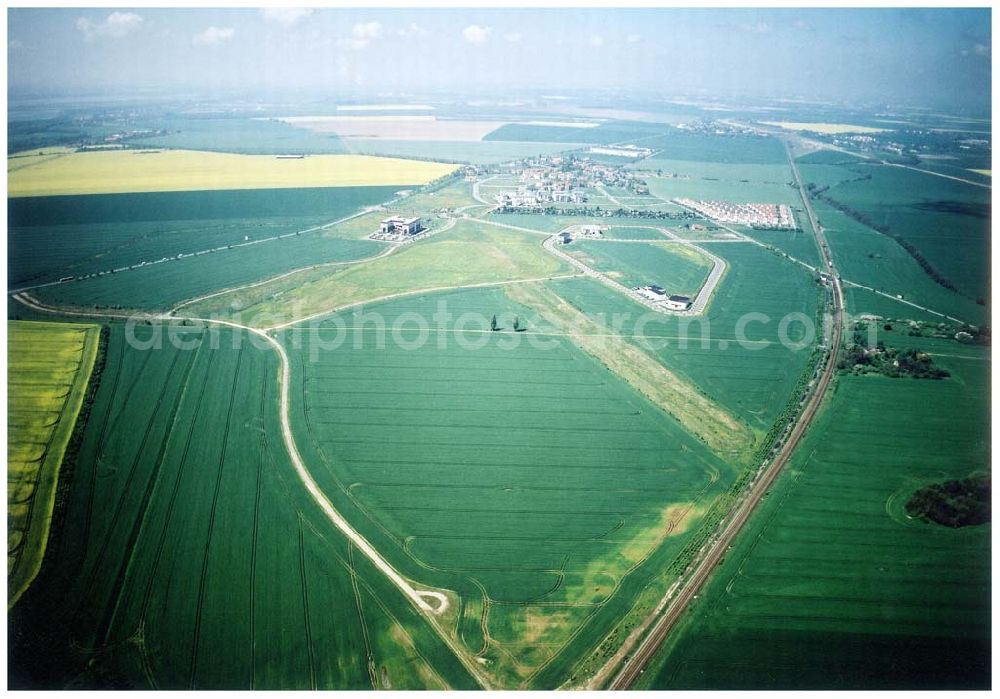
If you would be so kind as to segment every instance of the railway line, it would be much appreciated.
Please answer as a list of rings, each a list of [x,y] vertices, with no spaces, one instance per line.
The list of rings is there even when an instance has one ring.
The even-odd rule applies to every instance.
[[[823,231],[816,218],[803,184],[790,147],[786,140],[785,144],[794,177],[819,246],[824,266],[830,274],[832,289],[832,305],[833,319],[831,336],[822,372],[795,423],[791,426],[777,455],[763,467],[746,496],[728,520],[719,534],[709,542],[683,585],[672,599],[665,598],[652,617],[645,622],[650,628],[635,651],[627,656],[617,673],[607,685],[608,689],[621,690],[630,688],[642,674],[649,662],[722,560],[729,548],[800,443],[821,405],[834,374],[842,336],[843,296],[840,279],[835,273]],[[676,588],[667,593],[668,598]]]

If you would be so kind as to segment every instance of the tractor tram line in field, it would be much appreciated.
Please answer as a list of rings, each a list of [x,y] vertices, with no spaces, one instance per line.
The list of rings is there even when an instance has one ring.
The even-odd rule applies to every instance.
[[[175,508],[186,468],[196,426],[200,421],[205,396],[207,392],[208,382],[204,381],[201,386],[196,400],[192,418],[185,436],[176,475],[170,491],[162,528],[161,528],[153,558],[151,571],[145,589],[140,607],[138,625],[140,629],[145,627],[149,605],[153,592],[153,586],[160,566]],[[210,375],[217,353],[210,352],[206,361],[205,376]]]
[[[757,474],[751,487],[721,531],[701,550],[688,579],[673,597],[676,587],[669,590],[660,605],[642,624],[649,628],[633,654],[624,647],[619,652],[624,658],[614,657],[593,680],[609,672],[614,665],[620,662],[620,667],[608,685],[608,689],[628,689],[641,675],[672,629],[709,578],[753,512],[797,447],[823,403],[824,396],[834,375],[842,337],[844,305],[840,279],[833,273],[831,302],[833,319],[831,340],[823,364],[822,374],[794,422],[788,426],[782,436],[780,450]],[[815,216],[794,160],[790,145],[785,141],[786,151],[825,266],[832,271],[832,264],[822,229]]]
[[[236,402],[236,393],[244,358],[244,352],[242,348],[238,352],[234,376],[232,380],[224,427],[220,442],[221,447],[217,462],[217,470],[209,514],[208,529],[199,581],[192,646],[189,689],[195,689],[199,648],[206,582],[219,499],[232,421],[233,409]]]
[[[125,549],[127,553],[125,564],[121,566],[112,589],[111,604],[100,626],[98,635],[106,646],[110,644],[115,622],[124,594],[124,588],[135,560],[136,544],[145,528],[151,499],[154,492],[158,487],[161,468],[169,441],[168,437],[161,441],[154,463],[155,464],[148,478],[138,510],[138,516],[134,522]],[[185,368],[183,379],[184,390],[180,391],[171,411],[168,421],[171,433],[177,425],[177,415],[186,393],[188,377],[197,357],[190,357]],[[115,528],[109,527],[109,535]],[[152,419],[148,425],[154,424]]]
[[[139,447],[130,463],[122,493],[114,507],[113,514],[95,560],[91,567],[84,586],[84,595],[89,597],[93,595],[107,554],[125,506],[127,496],[131,490],[131,485],[138,469],[139,462],[146,450],[146,445],[162,406],[163,389],[169,384],[164,382],[155,410],[145,428]],[[113,599],[117,597],[120,593],[124,578],[127,561],[120,568],[115,578]],[[134,523],[129,536],[130,545],[127,550],[131,550],[138,535],[138,529],[141,525],[141,515],[145,512],[140,509],[140,518]],[[180,357],[180,353],[175,353],[166,376],[172,375]],[[106,632],[98,635],[106,638],[108,631],[109,617],[99,626]],[[156,480],[151,477],[144,492],[144,501],[148,498],[150,485]],[[171,415],[175,415],[180,396],[178,395],[170,411]],[[162,456],[162,450],[165,445],[165,439],[157,458],[157,462]]]
[[[700,247],[700,243],[739,242],[751,243],[779,253],[784,257],[815,272],[817,268],[759,241],[734,231],[739,238],[733,240],[701,241],[683,239],[663,228],[655,228],[668,240],[646,239],[606,241],[640,243],[673,242],[692,248],[711,260],[713,265],[690,308],[685,311],[670,311],[638,298],[635,293],[603,273],[555,248],[557,234],[463,214],[465,218],[493,226],[545,236],[542,247],[550,254],[568,262],[580,272],[542,277],[455,285],[394,293],[325,310],[267,328],[258,328],[231,321],[182,315],[181,310],[198,302],[267,284],[304,271],[320,268],[365,264],[390,255],[405,245],[421,241],[409,240],[392,244],[371,257],[341,262],[319,263],[296,269],[257,282],[216,291],[181,302],[165,313],[138,314],[140,318],[155,320],[178,320],[227,327],[235,331],[255,335],[267,342],[278,358],[278,375],[270,378],[265,369],[259,408],[264,411],[268,382],[277,378],[279,391],[278,412],[285,450],[302,485],[323,514],[347,539],[347,560],[338,559],[348,569],[363,636],[368,673],[372,689],[379,689],[382,685],[374,659],[373,642],[364,611],[361,586],[372,596],[390,618],[395,619],[364,580],[359,581],[354,559],[354,550],[358,549],[402,594],[482,687],[490,688],[485,671],[477,665],[477,654],[464,639],[463,617],[466,607],[465,598],[459,599],[459,615],[453,635],[446,629],[438,618],[449,609],[449,598],[439,590],[417,590],[410,580],[405,579],[371,543],[340,514],[316,481],[300,454],[291,425],[291,362],[278,332],[349,309],[379,302],[444,291],[495,287],[502,288],[506,285],[587,277],[593,278],[617,292],[655,311],[669,315],[700,315],[704,313],[728,267],[726,261]],[[870,288],[838,278],[834,269],[821,227],[816,219],[794,160],[790,146],[786,143],[787,154],[817,242],[823,264],[832,279],[832,307],[833,331],[822,372],[801,408],[796,420],[787,426],[778,442],[781,446],[770,460],[763,463],[739,502],[725,517],[717,532],[701,550],[689,569],[686,581],[678,580],[669,589],[659,605],[626,640],[625,644],[591,681],[602,683],[617,666],[617,672],[608,686],[613,689],[628,688],[637,680],[650,660],[714,570],[798,445],[820,407],[833,375],[840,344],[844,313],[842,283],[866,289]],[[184,368],[184,389],[175,397],[168,422],[170,426],[160,446],[127,542],[127,559],[119,569],[112,591],[111,605],[99,627],[106,646],[110,643],[125,584],[132,565],[136,540],[144,529],[149,500],[153,490],[159,488],[159,467],[172,436],[179,408],[186,399],[188,377],[199,360],[200,352],[195,352]],[[217,507],[222,489],[223,469],[237,388],[244,356],[242,350],[237,358],[214,485],[208,527],[208,533],[198,586],[193,641],[190,652],[189,689],[196,689],[202,610],[205,602],[207,574]],[[309,682],[312,689],[318,688],[317,663],[310,626],[309,596],[306,572],[305,525],[313,529],[313,524],[305,521],[300,511],[297,515],[298,547],[298,560],[308,659]],[[61,315],[118,319],[133,317],[126,313],[104,312],[88,312],[82,309],[65,309],[44,303],[30,295],[30,290],[75,281],[71,278],[45,284],[15,289],[8,292],[10,298],[34,310]],[[204,381],[196,400],[195,417],[186,434],[182,458],[171,490],[164,524],[158,538],[153,567],[154,575],[159,566],[190,445],[208,382]],[[250,585],[250,617],[251,643],[254,644],[257,540],[264,459],[262,453],[257,465],[252,541]],[[129,270],[226,249],[238,248],[322,230],[371,212],[375,208],[366,208],[354,214],[323,225],[301,231],[140,264],[124,269]],[[124,493],[118,500],[106,534],[87,580],[84,597],[94,596],[98,574],[121,515],[125,497]],[[483,587],[482,611],[478,618],[483,638],[482,654],[491,646],[516,664],[513,652],[503,646],[510,644],[491,640],[487,620],[491,605],[518,605],[523,603],[492,600]],[[153,574],[146,586],[135,633],[139,643],[143,668],[152,686],[156,684],[142,641],[153,583]],[[617,592],[625,579],[624,575],[617,578],[612,593],[600,603],[546,602],[546,606],[593,607],[595,611],[581,623],[558,648],[565,648],[585,628],[592,615]],[[132,461],[123,490],[128,493],[153,426],[163,409],[158,405],[150,416],[138,451]],[[110,400],[105,410],[99,443],[102,447],[110,426],[117,424],[125,408],[112,417],[114,401]],[[590,336],[643,339],[688,340],[679,336],[605,334],[583,333]],[[97,468],[90,473],[90,508],[87,513],[85,531],[89,532],[96,488]],[[445,572],[459,570],[455,568],[436,568],[425,563],[410,551],[408,539],[402,547],[403,552],[421,566]],[[497,334],[491,330],[450,328],[432,328],[431,332]],[[119,342],[119,370],[114,373],[113,395],[118,395],[125,343]],[[529,332],[538,336],[575,337],[582,333],[551,331],[532,328]],[[460,219],[457,215],[445,216],[446,224],[438,229],[432,229],[426,237],[452,229]],[[350,500],[364,513],[367,509],[352,491],[353,485],[342,489]],[[256,654],[251,652],[250,667],[251,688],[257,685]],[[546,668],[559,655],[555,652],[531,673],[526,682]],[[437,511],[434,507],[401,506],[385,508],[400,511]],[[565,571],[550,570],[559,576],[553,587],[543,598],[564,584]],[[938,315],[944,315],[882,292],[876,293]],[[479,185],[489,180],[482,180],[473,184],[473,198],[489,206],[479,193]],[[141,367],[129,384],[128,395],[132,393],[143,372]],[[173,358],[166,376],[172,377],[180,356],[178,351]],[[449,426],[446,419],[442,422],[425,422],[423,426],[429,428]],[[392,537],[391,532],[374,516],[371,521]],[[441,679],[431,663],[416,651],[434,675]],[[524,509],[512,511],[521,514],[538,514],[539,510]],[[361,425],[366,423],[335,421],[329,424]],[[215,353],[209,354],[206,372],[210,371]],[[481,206],[475,204],[458,209],[457,213]],[[267,442],[266,430],[262,430],[262,451]],[[629,572],[644,563],[643,559],[630,566]],[[491,379],[478,378],[476,384],[490,383]],[[491,426],[485,423],[469,425],[474,428]],[[543,427],[539,430],[560,431],[555,427]],[[473,514],[483,510],[473,508],[466,511]],[[632,653],[632,645],[637,642],[639,646]],[[649,228],[645,226],[621,226],[636,228]],[[364,327],[346,329],[364,331]],[[84,536],[84,545],[89,541],[89,536]],[[454,539],[462,539],[462,535],[454,535]],[[607,198],[617,202],[609,193]],[[85,553],[82,563],[88,561]]]
[[[133,543],[129,548],[128,560],[121,579],[122,586],[128,581],[134,560],[135,544],[145,527],[146,518],[149,508],[148,504],[154,491],[159,489],[159,481],[160,465],[170,439],[178,425],[178,417],[176,409],[171,419],[169,433],[165,438],[156,462],[156,470],[150,478],[141,509],[142,515]],[[184,455],[176,476],[168,503],[166,522],[161,532],[154,560],[154,572],[158,566],[166,538],[167,525],[174,506],[188,449],[190,445],[196,421],[192,421],[188,426]],[[103,637],[103,642],[108,645],[122,602],[122,593],[113,596],[114,604],[110,610]],[[140,608],[138,628],[144,627],[146,614],[155,576],[151,574]],[[189,386],[190,369],[184,378],[184,386],[178,398],[177,408],[184,404]],[[205,393],[206,381],[198,392],[197,405],[199,410]],[[192,368],[199,362],[201,352],[197,351],[190,362]],[[210,369],[214,354],[209,354],[208,364]],[[141,370],[136,376],[141,376]]]

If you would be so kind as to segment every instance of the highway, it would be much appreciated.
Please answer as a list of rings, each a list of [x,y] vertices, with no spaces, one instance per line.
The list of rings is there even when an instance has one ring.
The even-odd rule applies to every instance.
[[[785,141],[786,148],[794,177],[819,246],[825,267],[831,272],[833,315],[832,336],[822,373],[798,418],[788,431],[779,452],[770,463],[765,462],[745,498],[725,522],[720,533],[706,544],[685,582],[675,597],[670,598],[675,588],[670,589],[656,612],[643,623],[650,628],[634,652],[628,655],[618,672],[608,685],[609,689],[621,690],[630,688],[640,676],[667,636],[714,571],[753,512],[797,447],[820,407],[834,374],[842,338],[843,299],[840,281],[833,269],[823,232],[816,218],[803,184],[790,147]]]

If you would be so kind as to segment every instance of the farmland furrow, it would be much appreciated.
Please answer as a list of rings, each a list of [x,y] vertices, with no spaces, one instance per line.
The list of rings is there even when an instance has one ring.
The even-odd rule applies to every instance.
[[[638,628],[618,654],[626,654],[634,642],[640,643],[636,653],[621,660],[621,665],[609,686],[613,689],[626,689],[634,683],[695,595],[708,579],[730,544],[739,533],[798,445],[820,407],[834,374],[842,336],[844,308],[843,293],[839,277],[832,275],[832,299],[828,304],[832,315],[832,329],[828,352],[821,362],[822,372],[794,420],[783,433],[779,451],[769,462],[765,461],[748,491],[735,508],[715,538],[708,542],[696,561],[691,566],[691,576],[675,597],[668,591],[657,608],[643,623],[648,632],[643,638]],[[818,223],[789,145],[786,140],[786,153],[826,269],[832,271],[833,267],[822,227]],[[604,673],[613,669],[617,656],[607,663],[591,682],[603,681]]]
[[[207,391],[208,382],[204,381],[201,386],[180,457],[173,485],[168,500],[164,522],[157,544],[140,611],[139,624],[144,626],[154,585],[168,536],[168,532],[186,465],[196,426],[200,424],[201,413],[205,395]],[[217,353],[211,352],[207,361],[206,376],[211,374],[212,367]]]
[[[228,439],[236,393],[243,361],[244,354],[242,346],[238,353],[235,372],[232,383],[224,430],[220,440],[221,447],[215,484],[211,503],[205,549],[201,569],[195,615],[195,623],[193,635],[189,687],[195,690],[195,685],[203,606],[208,565],[220,491],[228,446]]]
[[[371,560],[375,567],[385,574],[423,616],[456,657],[482,687],[488,687],[488,683],[477,665],[437,621],[433,616],[444,611],[446,607],[439,604],[436,608],[425,600],[422,591],[415,590],[335,509],[313,478],[303,461],[293,437],[290,424],[290,364],[287,353],[279,342],[265,331],[225,320],[189,317],[178,319],[220,325],[252,333],[269,343],[278,355],[280,364],[279,380],[280,396],[279,414],[285,446],[297,475],[313,499],[332,523]],[[49,313],[107,317],[120,317],[114,313],[82,313],[57,309],[40,305],[18,294],[15,299],[28,306]],[[192,665],[191,682],[194,681],[196,654],[192,653]],[[97,572],[96,566],[90,577],[90,588],[96,578]],[[142,445],[147,441],[151,426],[150,422],[144,435]],[[98,559],[103,559],[106,542]],[[165,319],[169,316],[157,316],[157,319]],[[500,285],[517,282],[499,282]],[[496,282],[484,286],[497,286]]]
[[[359,588],[356,570],[354,564],[354,546],[348,542],[348,556],[351,582],[360,623],[365,648],[366,664],[372,689],[378,689],[378,684],[370,637]]]
[[[256,689],[256,655],[255,651],[256,615],[256,606],[255,602],[256,588],[257,544],[259,534],[260,506],[262,487],[263,467],[268,446],[266,431],[262,425],[256,477],[252,536],[251,543],[249,616],[250,638],[251,651],[250,656],[250,690]],[[260,406],[260,416],[263,423],[265,412],[265,407],[268,383],[267,378],[268,374],[267,363],[263,364],[262,372]]]
[[[177,414],[187,392],[189,374],[197,358],[189,356],[182,378],[183,389],[179,391],[171,410],[168,422],[169,426],[160,442],[152,471],[149,477],[125,547],[126,555],[124,565],[120,565],[118,574],[113,585],[110,599],[112,603],[102,624],[97,627],[105,645],[109,644],[113,626],[122,598],[124,586],[135,559],[137,542],[144,528],[149,510],[149,505],[154,491],[158,486],[164,458],[168,444],[177,424]]]
[[[104,446],[113,405],[117,396],[121,375],[124,369],[124,355],[125,341],[119,343],[119,352],[117,365],[112,386],[112,390],[103,415],[101,430],[97,441],[98,457],[99,461]],[[85,513],[80,560],[82,566],[85,562],[89,544],[97,477],[97,462],[91,466],[88,499],[88,505]],[[132,384],[127,391],[127,395],[132,395],[132,389],[150,356],[146,354],[141,368]]]
[[[316,691],[317,687],[315,664],[315,655],[310,621],[308,587],[305,559],[303,525],[301,513],[297,516],[298,532],[298,553],[299,571],[303,610],[303,617],[311,689]]]
[[[106,554],[120,517],[127,497],[131,492],[131,486],[140,460],[144,453],[156,417],[162,405],[163,394],[169,382],[165,382],[161,387],[157,402],[157,407],[147,422],[140,444],[132,459],[126,480],[116,504],[111,520],[104,538],[83,588],[84,594],[88,596],[92,594],[103,565]],[[179,352],[174,354],[172,362],[167,374],[168,376],[172,374],[180,354]],[[77,612],[82,613],[82,609]]]

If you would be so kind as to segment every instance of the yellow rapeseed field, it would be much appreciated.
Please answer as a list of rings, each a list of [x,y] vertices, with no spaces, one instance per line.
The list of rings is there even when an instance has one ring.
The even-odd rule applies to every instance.
[[[795,130],[810,131],[816,133],[831,135],[852,133],[859,134],[879,133],[889,131],[890,129],[879,128],[856,125],[836,123],[789,122],[759,122],[766,125],[775,126],[789,130]]]
[[[40,158],[30,167],[12,167],[8,160],[8,197],[55,195],[238,189],[399,185],[421,185],[452,172],[457,166],[450,164],[357,155],[314,155],[301,158],[279,158],[268,155],[250,155],[182,150],[145,151],[133,150],[70,153],[56,157]]]
[[[60,468],[82,404],[97,354],[100,327],[93,325],[21,321],[8,321],[8,606],[13,605],[38,573],[47,543]]]

